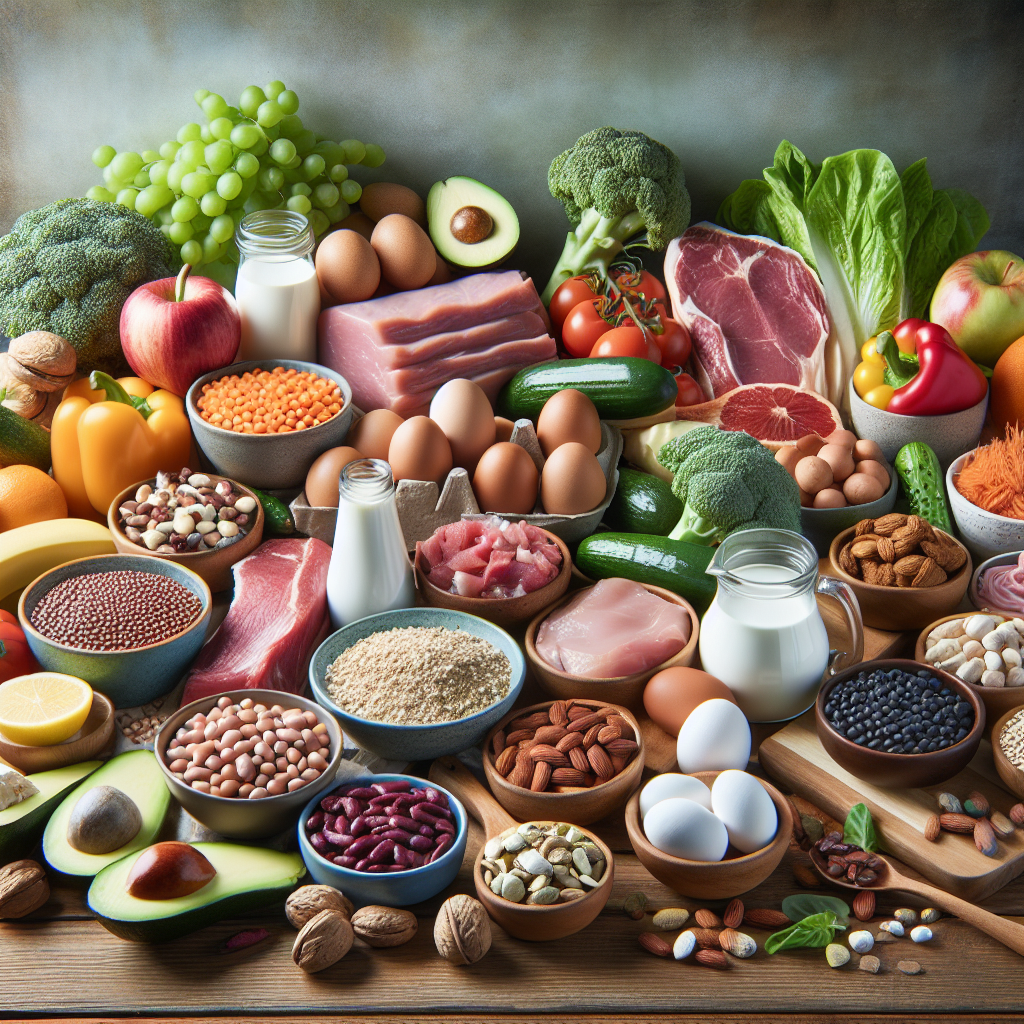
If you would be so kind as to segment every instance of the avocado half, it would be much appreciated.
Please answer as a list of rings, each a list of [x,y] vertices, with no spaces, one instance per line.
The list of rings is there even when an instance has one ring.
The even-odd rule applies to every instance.
[[[43,838],[43,853],[48,864],[56,871],[68,876],[87,880],[109,865],[152,844],[162,825],[170,802],[170,795],[154,753],[148,749],[120,754],[93,773],[61,802],[47,824]],[[136,804],[142,816],[142,825],[132,842],[110,853],[100,855],[84,853],[71,846],[67,838],[69,821],[75,806],[88,790],[101,785],[111,786],[122,791]]]
[[[453,176],[434,184],[429,191],[426,204],[428,228],[431,239],[442,257],[455,266],[478,269],[495,266],[507,259],[517,244],[520,232],[518,217],[510,203],[495,190],[474,179],[463,176]],[[494,223],[486,238],[471,244],[458,240],[452,233],[451,225],[453,216],[466,207],[484,211]]]
[[[187,896],[166,900],[143,900],[128,894],[126,887],[131,870],[142,851],[138,851],[106,867],[95,877],[88,891],[87,903],[104,927],[123,939],[139,942],[163,942],[175,939],[226,918],[285,901],[306,869],[299,854],[226,843],[195,843],[193,847],[207,858],[217,873],[209,883]]]
[[[101,766],[101,761],[88,761],[26,776],[39,790],[35,795],[0,812],[0,865],[21,858],[30,852],[42,833],[50,814],[70,789]]]

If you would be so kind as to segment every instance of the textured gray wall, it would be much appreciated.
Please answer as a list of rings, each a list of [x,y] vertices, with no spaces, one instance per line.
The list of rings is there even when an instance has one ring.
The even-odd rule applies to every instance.
[[[0,232],[22,211],[100,183],[89,153],[100,143],[140,150],[172,137],[179,125],[202,116],[190,97],[198,86],[222,93],[233,103],[244,85],[280,78],[298,92],[307,124],[335,138],[355,137],[384,145],[389,161],[372,176],[406,182],[424,193],[435,179],[458,172],[481,178],[510,198],[524,224],[519,263],[541,277],[550,271],[567,228],[560,207],[546,192],[546,170],[551,158],[586,131],[604,124],[641,129],[673,148],[682,158],[697,220],[713,215],[721,198],[769,163],[778,141],[787,137],[815,159],[861,145],[883,148],[900,168],[925,155],[936,186],[964,187],[982,199],[993,221],[985,246],[1024,250],[1024,4],[1017,0],[817,0],[705,0],[538,2],[527,0],[250,0],[0,0]]]

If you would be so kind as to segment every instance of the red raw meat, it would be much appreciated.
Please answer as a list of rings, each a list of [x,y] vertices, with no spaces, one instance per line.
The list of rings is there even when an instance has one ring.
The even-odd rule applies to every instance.
[[[773,450],[811,433],[826,437],[843,426],[838,410],[819,394],[787,385],[750,384],[742,386],[714,400],[696,405],[675,407],[677,419],[705,422],[725,430],[745,431]]]
[[[326,586],[331,547],[317,538],[281,539],[267,541],[233,567],[234,593],[227,616],[212,639],[202,649],[190,673],[182,700],[183,704],[236,689],[268,689],[299,693],[305,688],[308,663],[317,645],[326,637],[329,627]]]

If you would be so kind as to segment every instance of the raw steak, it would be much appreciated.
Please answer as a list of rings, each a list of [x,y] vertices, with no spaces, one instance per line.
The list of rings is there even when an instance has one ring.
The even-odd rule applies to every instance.
[[[817,278],[798,253],[764,237],[738,235],[706,222],[693,226],[669,244],[665,261],[665,278],[672,301],[673,317],[690,329],[698,381],[706,392],[718,397],[745,383],[782,383],[827,394],[825,347],[831,328],[823,290]]]
[[[316,538],[276,539],[264,543],[233,567],[234,593],[227,616],[211,640],[202,649],[190,673],[183,697],[183,703],[237,689],[268,689],[299,693],[305,687],[307,665],[315,648],[327,634],[329,623],[326,586],[331,547]]]

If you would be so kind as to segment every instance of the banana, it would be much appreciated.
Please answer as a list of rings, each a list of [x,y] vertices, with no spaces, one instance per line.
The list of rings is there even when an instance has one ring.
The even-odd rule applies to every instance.
[[[112,554],[116,552],[109,530],[99,523],[83,519],[70,518],[39,522],[16,528],[0,533],[0,600],[12,593],[25,587],[41,574],[68,561],[100,554]]]

